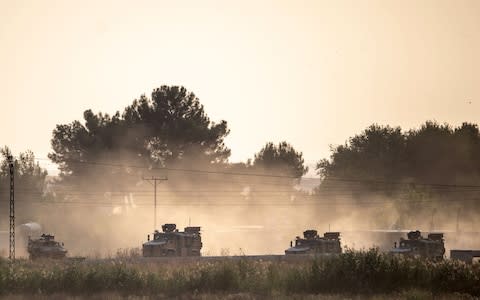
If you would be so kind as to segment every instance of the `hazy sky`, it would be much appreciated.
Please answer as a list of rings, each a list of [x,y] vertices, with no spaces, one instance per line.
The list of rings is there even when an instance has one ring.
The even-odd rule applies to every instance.
[[[152,1],[24,1],[0,0],[0,145],[10,145],[16,153],[30,148],[40,157],[45,157],[50,150],[51,133],[55,125],[81,119],[85,109],[111,113],[122,109],[140,95],[162,85],[183,85],[198,96],[212,120],[226,119],[232,132],[226,141],[232,152],[231,161],[246,160],[259,150],[265,142],[286,140],[303,152],[307,162],[311,163],[328,156],[330,144],[340,144],[372,123],[399,125],[405,128],[416,127],[428,118],[457,125],[464,121],[479,122],[480,94],[480,1],[401,0],[397,1]]]

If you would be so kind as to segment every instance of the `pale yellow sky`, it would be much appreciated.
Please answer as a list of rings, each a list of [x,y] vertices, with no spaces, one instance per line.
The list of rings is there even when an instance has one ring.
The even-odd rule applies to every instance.
[[[112,113],[123,108],[141,94],[161,85],[183,85],[199,97],[212,120],[226,119],[232,131],[226,142],[232,150],[232,161],[246,160],[259,150],[265,142],[286,140],[303,152],[307,162],[312,163],[329,155],[329,145],[341,143],[373,122],[412,128],[429,119],[457,125],[463,121],[479,122],[480,90],[480,1],[437,0],[409,1],[198,1],[22,1],[0,0],[0,105],[2,113],[0,120],[0,145],[10,145],[15,152],[31,149],[42,158],[50,151],[50,137],[55,124],[80,119],[85,109]]]

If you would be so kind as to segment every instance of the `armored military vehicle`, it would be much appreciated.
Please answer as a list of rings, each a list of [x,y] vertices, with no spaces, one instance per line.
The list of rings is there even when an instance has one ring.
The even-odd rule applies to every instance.
[[[398,247],[396,242],[390,253],[404,255],[406,256],[419,257],[430,259],[443,259],[445,252],[443,233],[429,233],[426,239],[422,236],[420,231],[417,230],[408,232],[407,239],[401,238],[400,239]]]
[[[307,230],[302,234],[305,236],[301,238],[297,236],[295,242],[295,246],[291,241],[291,247],[285,251],[285,255],[306,254],[338,254],[342,252],[340,240],[340,232],[325,232],[323,238],[319,236],[316,230]]]
[[[181,256],[200,256],[200,252],[202,245],[200,231],[200,227],[186,227],[182,233],[176,229],[176,224],[164,224],[162,227],[162,232],[155,230],[152,241],[149,234],[147,238],[147,242],[143,244],[142,251],[144,257]]]
[[[42,234],[40,238],[36,239],[28,238],[28,243],[27,250],[31,259],[44,258],[63,258],[67,255],[67,250],[63,247],[63,243],[61,244],[55,240],[53,235],[47,234]]]

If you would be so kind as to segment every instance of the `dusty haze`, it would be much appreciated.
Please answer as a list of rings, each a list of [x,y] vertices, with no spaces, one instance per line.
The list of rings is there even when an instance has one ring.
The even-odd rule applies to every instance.
[[[202,227],[203,250],[201,255],[248,254],[282,254],[296,236],[301,236],[305,229],[317,229],[320,235],[329,230],[342,232],[342,245],[357,249],[379,246],[383,251],[392,248],[393,242],[407,233],[377,233],[370,230],[391,230],[399,220],[399,212],[391,199],[371,196],[366,199],[353,199],[347,195],[324,197],[318,200],[298,197],[287,191],[283,183],[270,179],[249,181],[250,190],[257,191],[256,197],[249,197],[248,188],[233,190],[231,182],[240,179],[209,175],[210,184],[206,181],[196,184],[174,180],[184,176],[172,175],[167,182],[159,183],[157,193],[157,228],[166,223],[175,223],[180,230],[189,225]],[[153,187],[147,183],[138,181],[137,192],[126,193],[110,192],[100,187],[93,187],[86,191],[70,191],[70,196],[54,204],[33,203],[29,208],[30,221],[39,222],[45,231],[54,234],[58,240],[64,242],[71,256],[79,255],[93,257],[113,256],[118,249],[139,248],[153,230]],[[450,205],[426,204],[420,209],[406,216],[404,229],[419,229],[423,231],[445,231],[447,252],[450,248],[480,248],[478,234],[469,233],[479,226],[475,213],[460,210],[458,225],[463,234],[455,233],[457,226],[457,209]],[[17,220],[27,221],[22,212],[23,201],[17,205]],[[17,250],[20,256],[26,254],[19,240]]]
[[[234,4],[224,1],[16,1],[0,0],[0,104],[4,113],[0,119],[0,145],[10,145],[14,153],[30,149],[43,160],[50,151],[50,138],[55,125],[78,120],[85,109],[110,113],[122,109],[140,95],[162,85],[182,85],[197,95],[212,120],[227,119],[231,133],[224,142],[233,151],[229,161],[246,161],[268,141],[287,140],[303,153],[308,164],[329,156],[329,144],[343,144],[346,138],[375,122],[409,129],[431,119],[455,125],[467,121],[479,123],[480,91],[478,84],[480,65],[480,2],[473,0],[447,0],[403,1],[383,0],[349,1],[242,1]],[[266,191],[260,199],[246,199],[240,194],[251,182],[232,188],[227,177],[205,179],[193,184],[180,175],[169,174],[169,181],[159,185],[158,225],[172,221],[181,229],[190,222],[203,228],[204,254],[217,255],[222,252],[254,254],[283,253],[290,241],[307,229],[343,231],[343,244],[359,248],[381,243],[384,248],[392,242],[371,234],[360,235],[356,230],[389,229],[397,223],[400,213],[388,198],[372,197],[361,201],[381,201],[374,205],[362,205],[348,195],[321,198],[319,203],[309,200],[294,200],[287,194],[278,193],[287,188],[259,180],[256,188]],[[28,209],[18,200],[17,223],[35,221],[64,242],[72,255],[107,255],[119,248],[139,247],[153,229],[153,188],[145,182],[134,189],[113,178],[98,176],[99,186],[90,185],[81,189],[66,187],[69,197],[56,204],[33,204]],[[456,206],[439,204],[431,227],[432,206],[406,213],[405,229],[453,230],[457,228]],[[478,229],[477,216],[465,209],[460,215],[460,229],[467,231]],[[455,239],[447,236],[447,247],[479,247],[471,237]],[[46,160],[39,161],[53,174],[58,173],[57,167]],[[7,220],[2,219],[2,228],[7,228]]]

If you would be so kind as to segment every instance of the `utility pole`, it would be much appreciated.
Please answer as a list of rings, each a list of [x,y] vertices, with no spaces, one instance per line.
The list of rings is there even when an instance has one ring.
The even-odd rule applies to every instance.
[[[154,189],[154,232],[157,228],[157,223],[156,225],[157,217],[157,182],[160,181],[164,181],[169,179],[166,177],[156,177],[152,176],[151,178],[143,178],[141,179],[151,182],[149,181],[153,181]]]
[[[12,156],[9,156],[8,159],[9,163],[10,181],[10,203],[9,222],[10,226],[9,233],[9,259],[14,261],[15,257],[15,225],[14,194],[14,161]]]
[[[460,222],[460,209],[461,211],[460,207],[458,208],[457,209],[456,224],[456,233],[458,234],[460,231],[459,220]]]

